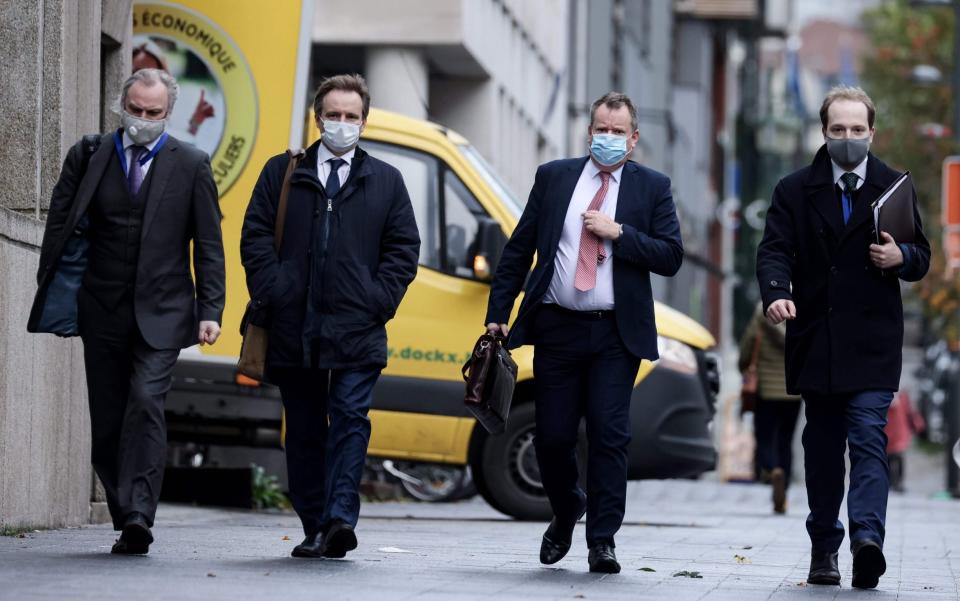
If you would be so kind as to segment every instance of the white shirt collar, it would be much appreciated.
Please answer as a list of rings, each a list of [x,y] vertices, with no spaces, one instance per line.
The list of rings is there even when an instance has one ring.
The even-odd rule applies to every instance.
[[[586,169],[591,179],[597,177],[601,171],[595,162],[592,158],[588,158]],[[620,179],[625,162],[615,170],[610,172],[613,182],[619,184]]]
[[[868,158],[864,158],[864,160],[849,172],[855,173],[859,178],[857,182],[857,190],[865,183]],[[836,185],[841,185],[842,189],[841,176],[848,172],[831,159],[833,178]]]
[[[129,136],[125,130],[124,131],[122,137],[122,141],[124,150],[129,150],[131,146],[138,145]],[[160,136],[148,144],[142,145],[148,149],[148,153],[152,151],[160,139]]]
[[[322,141],[318,148],[318,165],[321,165],[327,161],[334,158],[339,158],[345,160],[348,166],[352,164],[352,160],[355,154],[356,146],[346,153],[338,157],[332,153]]]

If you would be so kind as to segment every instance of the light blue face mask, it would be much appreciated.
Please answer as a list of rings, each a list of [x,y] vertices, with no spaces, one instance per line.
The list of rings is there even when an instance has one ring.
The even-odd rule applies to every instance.
[[[609,167],[619,163],[627,156],[627,137],[618,135],[597,133],[592,135],[592,141],[590,147],[590,152],[592,156],[599,164]]]

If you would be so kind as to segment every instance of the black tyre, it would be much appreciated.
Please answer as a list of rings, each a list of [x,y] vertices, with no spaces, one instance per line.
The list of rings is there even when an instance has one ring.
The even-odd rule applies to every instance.
[[[486,435],[473,455],[472,470],[477,489],[486,501],[497,510],[518,520],[549,521],[553,514],[541,483],[539,469],[533,444],[535,428],[535,408],[532,402],[515,405],[511,412],[505,432],[497,435]],[[582,434],[578,452],[579,466],[585,466],[585,448]],[[582,481],[584,475],[582,467],[580,473]]]

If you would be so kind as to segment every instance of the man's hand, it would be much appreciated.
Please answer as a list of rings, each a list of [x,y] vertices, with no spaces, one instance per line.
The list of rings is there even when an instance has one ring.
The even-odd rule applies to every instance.
[[[620,234],[620,225],[612,219],[599,211],[591,210],[583,213],[583,222],[586,229],[601,239],[614,240],[618,238]]]
[[[205,344],[214,344],[220,335],[220,328],[218,323],[214,321],[201,321],[199,325],[198,341],[201,346]]]
[[[788,319],[792,320],[796,318],[796,309],[792,300],[781,299],[772,303],[767,309],[766,316],[770,323],[776,325]]]
[[[487,324],[486,328],[489,333],[494,334],[500,332],[505,338],[509,333],[510,327],[506,324],[497,324],[492,322]]]
[[[887,269],[899,267],[904,263],[903,253],[891,235],[886,232],[881,232],[882,245],[875,244],[871,244],[869,248],[871,261],[877,267],[881,269]]]

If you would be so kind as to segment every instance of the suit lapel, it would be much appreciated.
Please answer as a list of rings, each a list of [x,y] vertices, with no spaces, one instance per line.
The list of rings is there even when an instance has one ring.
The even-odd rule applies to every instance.
[[[555,190],[555,194],[548,189],[549,196],[543,199],[544,202],[549,203],[552,210],[550,216],[552,220],[551,225],[552,238],[548,248],[551,254],[547,259],[551,262],[555,256],[562,233],[567,212],[574,192],[586,162],[589,157],[574,161],[571,161],[561,174]],[[552,202],[553,197],[556,201]]]
[[[839,239],[843,234],[845,227],[843,220],[842,208],[836,194],[836,189],[833,179],[832,165],[825,144],[817,153],[812,164],[811,170],[805,185],[807,189],[807,196],[812,206],[831,230],[835,238]]]
[[[614,219],[619,223],[624,223],[626,212],[631,208],[626,200],[628,194],[643,194],[639,185],[642,180],[638,177],[639,171],[636,164],[632,162],[627,162],[621,172],[621,177],[617,199],[617,205]]]
[[[115,150],[112,135],[107,134],[103,136],[98,148],[90,158],[86,172],[81,180],[71,209],[69,227],[65,231],[72,232],[81,216],[85,214],[95,192]]]
[[[141,235],[141,241],[144,240],[162,202],[165,190],[175,170],[177,159],[176,151],[179,146],[179,142],[171,136],[166,141],[161,149],[154,158],[150,166],[149,174],[152,178],[147,194],[143,225]]]

